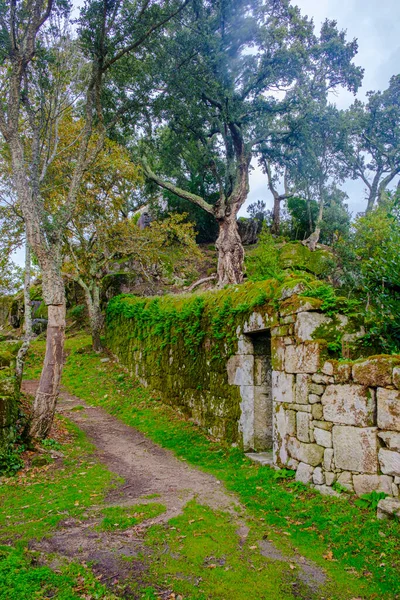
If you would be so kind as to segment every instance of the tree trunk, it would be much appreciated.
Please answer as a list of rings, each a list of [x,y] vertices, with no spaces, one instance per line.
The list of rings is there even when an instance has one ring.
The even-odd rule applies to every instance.
[[[88,286],[83,286],[85,292],[85,296],[88,309],[93,349],[96,352],[102,352],[103,348],[100,336],[103,324],[103,318],[100,307],[100,289],[95,283],[90,290]]]
[[[63,364],[64,350],[65,326],[65,318],[66,312],[65,301],[62,305],[48,305],[48,321],[45,357],[38,390],[34,401],[33,410],[33,415],[30,430],[30,435],[34,438],[42,439],[48,435],[53,421],[58,395]]]
[[[218,254],[218,265],[217,269],[218,277],[218,284],[220,288],[226,284],[239,283],[243,282],[244,256],[244,251],[241,239],[238,230],[236,215],[237,211],[232,210],[230,214],[224,218],[218,220],[219,226],[219,234],[216,242],[216,246]]]
[[[322,220],[323,216],[323,212],[324,204],[323,199],[321,196],[319,207],[319,212],[316,223],[315,228],[313,232],[307,239],[302,242],[302,244],[308,247],[311,251],[315,251],[317,245],[319,240]]]
[[[271,233],[278,236],[280,232],[280,212],[281,196],[274,194],[273,216],[272,224],[271,229]]]
[[[25,265],[24,288],[24,336],[23,343],[17,354],[16,363],[16,368],[15,370],[17,379],[20,384],[22,380],[25,357],[29,349],[30,343],[32,336],[32,312],[30,296],[31,276],[31,255],[30,248],[27,238],[25,244]]]

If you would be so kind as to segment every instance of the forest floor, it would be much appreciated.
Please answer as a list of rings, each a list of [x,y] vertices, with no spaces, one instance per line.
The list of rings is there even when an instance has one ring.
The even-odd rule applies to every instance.
[[[358,507],[352,497],[326,498],[290,479],[291,474],[251,464],[238,449],[225,446],[209,438],[204,432],[137,386],[109,356],[91,353],[85,336],[68,340],[69,355],[63,377],[64,388],[58,407],[57,427],[67,432],[67,437],[47,444],[49,464],[27,468],[15,478],[3,479],[0,492],[0,599],[57,598],[61,600],[124,598],[202,600],[294,599],[349,600],[400,598],[399,569],[399,531],[397,522],[379,522],[372,511]],[[39,341],[30,355],[27,376],[37,378],[44,345]],[[28,394],[33,393],[37,382],[30,380],[23,387]]]

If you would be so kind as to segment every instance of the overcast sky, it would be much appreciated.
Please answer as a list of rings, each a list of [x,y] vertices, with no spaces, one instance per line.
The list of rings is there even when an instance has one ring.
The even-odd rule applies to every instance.
[[[400,72],[400,0],[294,0],[293,4],[297,4],[300,8],[302,13],[307,15],[314,20],[315,25],[318,30],[322,22],[327,18],[336,20],[340,29],[346,30],[348,41],[357,38],[359,50],[354,62],[365,69],[363,84],[357,95],[361,99],[365,99],[365,93],[370,90],[382,90],[388,87],[389,80],[391,76]],[[250,194],[245,206],[259,199],[267,202],[268,209],[272,207],[272,200],[267,188],[265,176],[256,168],[251,174],[250,185]],[[365,209],[364,184],[354,181],[348,181],[344,187],[349,196],[349,208],[354,214]],[[354,97],[351,93],[340,90],[335,101],[339,108],[345,108],[353,102]],[[246,216],[246,210],[244,206],[240,213]]]

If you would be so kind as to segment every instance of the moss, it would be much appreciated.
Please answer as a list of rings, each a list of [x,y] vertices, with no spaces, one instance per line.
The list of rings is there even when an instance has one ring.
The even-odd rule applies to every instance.
[[[367,360],[357,361],[353,364],[353,379],[358,383],[372,387],[386,387],[392,385],[392,372],[394,367],[400,364],[400,356],[384,355],[380,355],[378,356],[370,356]]]
[[[323,301],[319,299],[304,296],[294,295],[281,302],[280,307],[280,312],[281,316],[286,316],[294,314],[301,311],[315,310],[319,310]]]
[[[323,275],[330,269],[332,264],[334,261],[334,257],[332,253],[325,249],[318,249],[312,252],[305,246],[298,242],[285,244],[280,250],[279,259],[281,265],[283,269],[292,268],[296,268],[304,270],[318,276]]]

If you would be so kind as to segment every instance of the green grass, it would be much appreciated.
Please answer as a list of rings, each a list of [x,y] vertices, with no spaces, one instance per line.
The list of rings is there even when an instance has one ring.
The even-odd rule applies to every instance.
[[[325,497],[302,485],[286,478],[279,480],[272,469],[251,464],[239,450],[212,441],[197,427],[181,418],[171,409],[149,395],[148,391],[141,388],[114,362],[100,363],[100,357],[90,350],[88,337],[77,337],[67,341],[68,358],[63,375],[63,382],[68,390],[90,403],[103,406],[107,411],[146,434],[157,443],[172,450],[183,459],[215,475],[230,490],[236,492],[261,535],[266,535],[285,552],[296,550],[325,568],[335,585],[328,598],[397,598],[400,593],[400,540],[398,523],[377,521],[375,512],[356,506],[354,497],[347,495],[339,499]],[[33,345],[26,377],[36,377],[39,371],[38,365],[45,346],[41,342]]]
[[[44,565],[37,565],[37,553],[5,546],[0,546],[0,600],[24,600],[56,598],[58,600],[78,600],[84,598],[112,600],[118,598],[100,583],[90,569],[75,562],[66,562],[58,566],[57,572]]]
[[[45,446],[55,449],[62,449],[65,456],[63,465],[59,468],[53,465],[22,474],[18,477],[5,479],[0,487],[0,600],[26,600],[46,598],[56,598],[60,600],[72,600],[86,597],[109,600],[117,597],[97,580],[90,568],[75,561],[70,562],[62,561],[55,572],[48,566],[38,563],[39,553],[30,551],[28,544],[33,540],[38,540],[51,533],[62,519],[73,518],[81,521],[86,519],[86,510],[94,504],[102,503],[105,495],[117,478],[105,468],[93,459],[93,447],[82,432],[70,423],[64,422],[72,437],[72,441],[64,446],[50,439],[45,442]]]
[[[125,507],[115,506],[103,508],[102,511],[104,517],[99,526],[99,529],[110,530],[124,530],[134,526],[148,519],[151,519],[165,512],[166,508],[164,505],[153,503],[150,504],[144,504]]]
[[[252,528],[252,534],[240,545],[235,523],[229,514],[198,505],[193,501],[186,506],[183,514],[169,521],[167,526],[158,525],[151,528],[146,539],[152,558],[149,579],[161,580],[168,589],[172,589],[186,600],[192,599],[201,600],[214,599],[247,600],[251,598],[264,598],[284,600],[293,599],[293,587],[297,570],[291,562],[269,561],[260,553],[257,538],[260,532]],[[310,598],[308,587],[301,583],[296,592],[303,591],[303,598]]]

